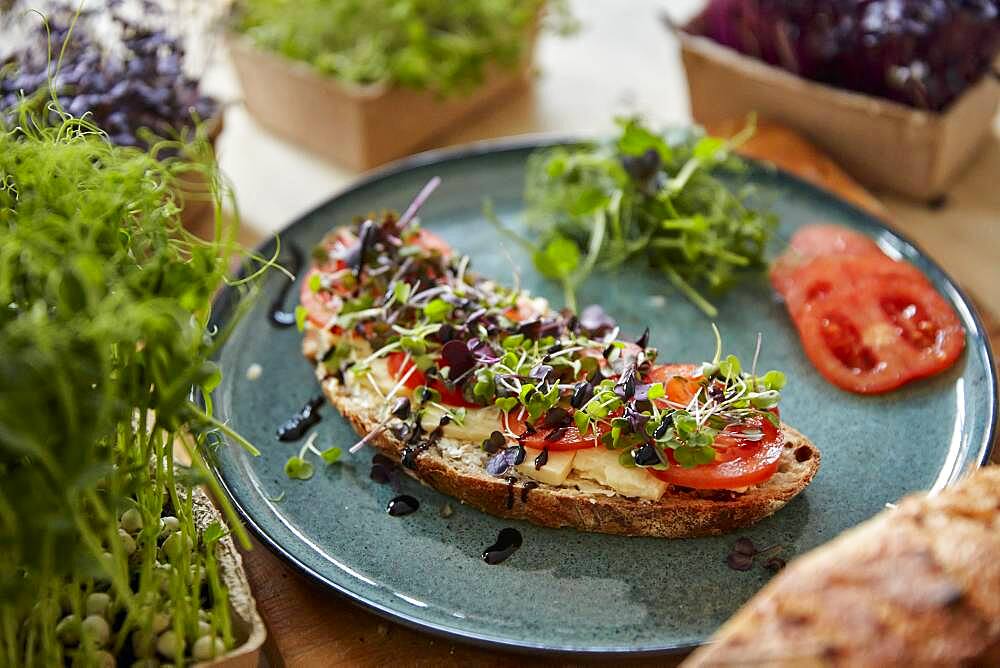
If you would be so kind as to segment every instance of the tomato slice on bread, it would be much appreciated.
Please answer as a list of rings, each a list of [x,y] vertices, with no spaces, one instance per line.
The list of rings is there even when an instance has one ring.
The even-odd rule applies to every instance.
[[[451,406],[471,408],[481,408],[480,405],[467,401],[461,393],[455,389],[448,386],[439,379],[432,379],[429,383],[426,375],[419,369],[415,365],[411,358],[404,352],[390,352],[386,358],[388,370],[391,377],[398,380],[405,376],[404,387],[412,390],[423,385],[429,386],[440,394],[442,403]]]
[[[317,275],[322,275],[322,271],[314,267],[305,277],[300,290],[300,303],[306,310],[308,320],[318,328],[326,327],[337,314],[339,310],[339,300],[331,290],[314,291],[311,286],[312,276]]]
[[[674,463],[666,470],[647,469],[656,477],[666,482],[680,486],[706,490],[727,489],[738,489],[763,482],[772,477],[777,470],[784,444],[782,431],[764,416],[755,416],[739,426],[731,426],[717,435],[713,446],[716,450],[716,461],[689,468]]]

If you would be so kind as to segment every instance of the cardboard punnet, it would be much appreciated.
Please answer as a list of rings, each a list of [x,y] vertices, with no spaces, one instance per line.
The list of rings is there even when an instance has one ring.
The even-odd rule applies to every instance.
[[[692,115],[699,124],[710,125],[756,112],[762,119],[774,121],[799,132],[832,156],[863,184],[925,200],[943,195],[987,138],[1000,100],[1000,82],[987,74],[941,113],[928,112],[886,100],[814,82],[735,51],[699,34],[701,16],[676,29],[688,83]]]
[[[247,109],[258,123],[277,135],[329,159],[359,170],[367,169],[433,146],[436,140],[457,123],[500,102],[502,97],[513,95],[529,83],[537,26],[531,27],[531,36],[520,63],[508,68],[491,65],[482,84],[470,91],[447,96],[396,86],[353,86],[322,75],[305,63],[294,61],[258,48],[242,35],[228,34],[226,41],[241,84]]]

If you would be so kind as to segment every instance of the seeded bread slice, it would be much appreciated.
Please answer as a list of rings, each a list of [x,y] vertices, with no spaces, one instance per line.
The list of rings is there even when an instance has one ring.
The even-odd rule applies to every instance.
[[[484,468],[488,456],[477,443],[465,443],[445,437],[419,454],[414,469],[404,468],[407,473],[434,488],[480,510],[505,518],[524,519],[543,526],[575,528],[579,530],[613,534],[675,538],[717,535],[750,525],[776,512],[809,484],[819,467],[821,453],[806,437],[789,426],[782,424],[785,444],[777,473],[765,483],[750,487],[743,493],[725,491],[711,492],[672,487],[657,501],[622,496],[610,488],[589,480],[568,480],[577,486],[554,486],[541,483],[525,492],[526,478],[511,481],[488,474]],[[351,424],[359,435],[366,435],[378,425],[382,399],[366,386],[355,383],[346,385],[331,377],[321,381],[324,394]],[[386,429],[368,442],[393,461],[400,461],[404,444]],[[308,331],[303,347],[307,357],[314,359],[318,344]]]

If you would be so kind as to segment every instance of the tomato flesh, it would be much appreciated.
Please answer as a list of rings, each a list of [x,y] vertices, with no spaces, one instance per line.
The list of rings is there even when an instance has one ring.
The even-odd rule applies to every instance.
[[[772,273],[772,281],[784,298],[808,357],[825,378],[842,389],[863,394],[888,392],[907,382],[943,371],[952,365],[964,349],[964,331],[955,313],[920,271],[908,263],[896,261],[882,254],[870,240],[850,231],[842,233],[821,225],[795,248],[795,237],[789,254],[815,253],[811,259],[789,271],[790,263],[778,260]]]
[[[929,284],[900,276],[881,276],[854,281],[851,289],[842,289],[802,309],[795,319],[807,355],[824,377],[842,389],[865,394],[886,392],[912,380],[935,374],[950,367],[963,352],[965,339],[961,324],[949,305]]]
[[[477,404],[468,402],[458,390],[449,387],[439,379],[435,378],[428,383],[426,375],[420,370],[416,368],[414,363],[405,352],[392,352],[387,355],[387,365],[390,376],[398,380],[406,375],[404,386],[411,390],[421,386],[426,385],[435,390],[441,395],[441,403],[455,407],[482,408]]]
[[[799,228],[792,236],[787,250],[773,263],[770,273],[772,285],[779,294],[783,295],[796,284],[796,273],[804,266],[817,257],[840,256],[869,257],[885,257],[876,243],[866,235],[842,226],[829,224],[814,224]]]
[[[522,443],[527,447],[541,450],[546,448],[551,451],[565,451],[596,447],[600,444],[600,438],[609,432],[611,428],[609,422],[599,422],[593,421],[586,435],[582,435],[577,427],[572,424],[560,430],[557,438],[553,438],[554,428],[536,427],[536,431],[522,438]],[[526,429],[526,424],[521,412],[516,410],[510,412],[507,418],[507,426],[513,434],[523,434]],[[623,413],[620,409],[608,418],[615,417]]]
[[[338,311],[331,304],[335,298],[334,292],[326,290],[313,291],[310,286],[312,275],[321,275],[321,269],[313,268],[305,277],[300,290],[300,303],[306,310],[308,320],[317,327],[324,328],[336,316]]]
[[[689,488],[709,490],[718,489],[738,489],[766,481],[777,471],[784,444],[783,433],[771,421],[763,416],[755,416],[742,425],[729,427],[718,434],[713,445],[717,453],[715,462],[688,468],[676,464],[668,450],[667,454],[673,463],[667,470],[648,469],[654,476],[668,483]]]

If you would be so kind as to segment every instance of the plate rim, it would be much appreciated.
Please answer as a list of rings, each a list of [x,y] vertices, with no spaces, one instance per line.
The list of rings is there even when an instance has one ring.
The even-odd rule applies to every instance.
[[[240,502],[223,475],[215,456],[211,456],[207,463],[237,515],[258,541],[299,574],[343,597],[349,602],[387,619],[418,631],[480,647],[522,653],[562,656],[646,657],[672,655],[692,651],[703,644],[682,642],[638,649],[590,646],[579,647],[516,641],[483,633],[460,630],[387,607],[350,588],[333,581],[302,561],[267,533]],[[413,170],[447,162],[500,153],[600,141],[602,137],[580,133],[545,133],[523,134],[477,141],[423,151],[365,172],[267,237],[254,248],[259,257],[269,257],[285,232],[337,200],[376,183]],[[997,440],[1000,399],[998,372],[991,341],[979,310],[968,294],[937,261],[907,235],[890,226],[889,222],[824,188],[765,160],[741,156],[747,162],[766,172],[774,172],[859,214],[882,230],[911,248],[938,273],[970,316],[989,368],[987,379],[992,400],[989,405],[988,426],[983,442],[970,454],[974,459],[974,471],[988,464]],[[211,323],[223,327],[240,297],[234,286],[226,285],[213,301]],[[947,480],[937,482],[931,492],[952,484],[966,472],[959,468]],[[667,128],[688,130],[697,126],[681,126]],[[247,269],[241,268],[238,276],[243,277]],[[202,402],[199,392],[194,392],[197,401]]]

